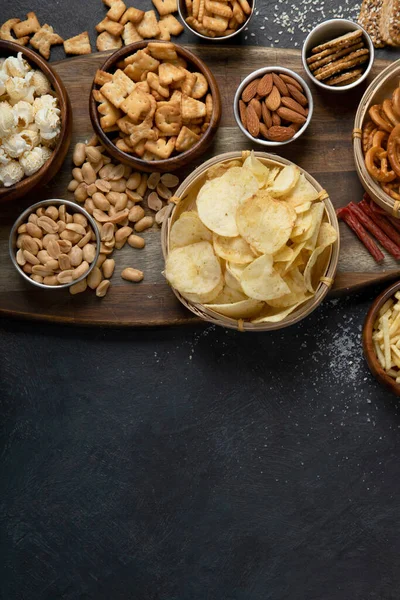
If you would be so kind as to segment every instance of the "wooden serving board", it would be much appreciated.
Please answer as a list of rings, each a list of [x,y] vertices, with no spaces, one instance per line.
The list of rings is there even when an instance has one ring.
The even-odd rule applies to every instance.
[[[145,250],[134,250],[128,246],[114,253],[116,268],[109,293],[104,299],[99,299],[91,291],[75,296],[64,290],[41,291],[26,283],[15,270],[8,256],[8,238],[11,225],[23,209],[37,201],[48,198],[74,198],[66,189],[71,176],[71,153],[75,143],[89,138],[92,134],[88,111],[88,96],[94,73],[103,63],[108,53],[97,54],[65,60],[52,65],[64,81],[72,103],[74,123],[71,148],[61,170],[52,182],[37,192],[14,203],[0,206],[0,314],[52,321],[82,324],[129,326],[149,326],[172,325],[193,322],[196,318],[179,303],[161,275],[163,264],[160,242],[160,233],[156,225],[144,234],[146,245]],[[355,112],[366,85],[350,93],[325,93],[311,83],[314,100],[314,113],[310,126],[300,139],[279,149],[279,154],[296,163],[311,173],[327,190],[336,208],[361,198],[363,191],[354,169],[351,136]],[[255,69],[271,65],[280,65],[293,69],[307,79],[302,67],[300,51],[253,47],[202,46],[191,47],[212,69],[220,87],[223,106],[222,121],[214,142],[203,160],[230,150],[252,149],[252,145],[239,130],[234,119],[232,104],[235,91],[242,79]],[[344,293],[400,276],[400,266],[390,257],[385,258],[384,264],[377,265],[354,235],[341,223],[341,249],[338,272],[332,293]],[[139,284],[127,284],[119,275],[126,266],[133,266],[145,271],[145,280]],[[388,64],[384,61],[376,61],[370,80]],[[182,180],[201,160],[178,174]]]

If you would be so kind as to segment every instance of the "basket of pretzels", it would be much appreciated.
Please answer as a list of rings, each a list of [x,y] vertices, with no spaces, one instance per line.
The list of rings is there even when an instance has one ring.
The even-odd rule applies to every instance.
[[[361,101],[356,114],[353,133],[353,142],[356,167],[361,183],[372,199],[388,212],[400,219],[400,59],[380,73],[367,89]]]

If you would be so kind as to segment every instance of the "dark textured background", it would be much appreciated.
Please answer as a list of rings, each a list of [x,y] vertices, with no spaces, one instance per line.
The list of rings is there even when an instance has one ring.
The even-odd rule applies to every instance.
[[[375,383],[362,358],[360,331],[368,307],[379,288],[346,299],[325,301],[324,306],[296,327],[269,334],[241,334],[212,327],[143,331],[89,329],[0,320],[0,598],[6,600],[398,600],[400,596],[400,466],[398,446],[400,419],[397,400]],[[298,47],[311,23],[349,8],[343,0],[317,5],[259,3],[261,9],[242,42]],[[1,0],[1,19],[20,16],[32,8],[63,36],[74,35],[100,21],[105,11],[100,0],[39,2],[25,0],[7,4]],[[285,10],[297,23],[292,34],[273,21],[275,12],[283,23]],[[55,50],[54,58],[62,58],[62,49]]]

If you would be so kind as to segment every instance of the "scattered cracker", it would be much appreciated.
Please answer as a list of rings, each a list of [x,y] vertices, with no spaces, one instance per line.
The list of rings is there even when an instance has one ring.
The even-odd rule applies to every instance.
[[[121,25],[125,25],[129,21],[135,24],[139,23],[143,18],[145,13],[141,10],[134,7],[129,7],[126,11],[122,16],[120,20]]]
[[[123,0],[115,0],[111,5],[110,9],[107,13],[107,17],[112,20],[118,22],[126,10],[126,6]]]
[[[64,50],[66,54],[77,55],[81,55],[90,54],[91,52],[90,38],[89,37],[88,30],[80,34],[68,39],[64,41]]]
[[[26,46],[29,41],[29,36],[22,37],[17,39],[12,36],[11,31],[16,24],[20,22],[20,19],[14,18],[15,19],[10,19],[5,22],[0,28],[0,40],[10,41]]]
[[[31,39],[30,42],[33,47],[38,50],[43,57],[47,60],[49,59],[52,45],[58,45],[63,43],[63,38],[54,32],[54,28],[48,25],[49,24],[44,24],[35,34]]]
[[[135,26],[132,22],[128,21],[124,26],[124,30],[122,34],[122,37],[125,45],[127,45],[144,40],[138,32],[136,27]]]
[[[171,35],[178,36],[183,32],[184,28],[178,19],[171,14],[164,16],[160,18],[159,25],[161,29],[161,24]]]
[[[177,3],[177,0],[152,0],[152,2],[156,8],[161,17],[178,11]]]
[[[28,12],[26,21],[19,22],[13,26],[15,35],[19,38],[36,33],[40,30],[41,26],[34,12]]]
[[[147,39],[152,38],[156,38],[161,33],[156,17],[154,10],[149,10],[151,11],[146,11],[141,22],[137,26],[137,31],[143,38]]]
[[[106,31],[104,31],[97,37],[96,46],[99,51],[105,51],[114,49],[118,49],[122,47],[122,39],[118,36],[114,36],[110,34]]]
[[[123,31],[123,25],[106,17],[94,27],[98,33],[106,31],[112,35],[116,36],[120,36]]]

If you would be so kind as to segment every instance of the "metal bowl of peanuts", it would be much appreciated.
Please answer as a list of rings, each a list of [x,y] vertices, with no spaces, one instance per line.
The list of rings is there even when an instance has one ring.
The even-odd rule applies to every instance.
[[[39,288],[51,290],[69,288],[72,295],[85,291],[94,268],[99,257],[101,241],[99,232],[95,221],[85,209],[73,202],[60,199],[50,199],[33,204],[21,214],[12,227],[9,239],[9,253],[15,267],[25,280]]]
[[[281,146],[298,139],[307,128],[311,120],[313,112],[313,98],[308,85],[298,74],[291,70],[280,66],[271,66],[255,70],[243,80],[236,91],[233,108],[236,121],[240,129],[249,140],[263,146],[272,147]]]
[[[181,19],[187,28],[198,37],[210,41],[218,41],[230,39],[239,34],[247,27],[255,11],[255,0],[193,0],[178,0],[178,11]]]

